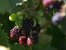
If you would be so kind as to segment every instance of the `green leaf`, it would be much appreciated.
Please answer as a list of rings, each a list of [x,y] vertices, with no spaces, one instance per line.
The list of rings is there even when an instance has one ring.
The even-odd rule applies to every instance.
[[[48,26],[46,24],[49,22],[43,17],[38,16],[37,18],[39,23],[41,27],[44,27],[45,25]]]

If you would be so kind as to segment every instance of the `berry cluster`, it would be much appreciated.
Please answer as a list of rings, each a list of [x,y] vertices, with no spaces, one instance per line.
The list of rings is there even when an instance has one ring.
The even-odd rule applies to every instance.
[[[61,7],[64,3],[64,1],[63,0],[59,1],[53,0],[42,0],[43,6],[45,6],[46,7],[45,12],[46,14],[50,12],[51,12],[52,9],[57,9],[55,10],[60,11]]]
[[[28,44],[26,45],[31,46],[36,43],[37,43],[39,38],[38,33],[40,32],[40,28],[41,29],[39,24],[37,23],[34,27],[34,23],[32,19],[27,18],[22,21],[22,26],[24,26],[20,29],[19,27],[15,26],[14,28],[10,30],[10,36],[11,40],[15,41],[13,40],[17,39],[19,44],[21,45],[24,44]]]
[[[42,0],[43,6],[45,6],[46,7],[45,12],[47,14],[52,11],[53,11],[53,17],[52,17],[51,21],[53,25],[56,25],[63,21],[66,15],[65,16],[66,11],[65,13],[66,7],[66,5],[63,0],[58,1],[60,0]],[[55,11],[57,13],[54,14]],[[54,9],[55,9],[55,10],[54,11]]]

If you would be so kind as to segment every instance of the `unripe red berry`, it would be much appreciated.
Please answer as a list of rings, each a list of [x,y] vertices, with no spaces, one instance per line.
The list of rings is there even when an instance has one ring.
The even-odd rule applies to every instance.
[[[26,44],[27,39],[26,38],[25,36],[20,36],[19,39],[19,43],[20,45],[25,44]]]
[[[33,43],[31,38],[28,37],[27,40],[27,44],[28,46],[32,46]]]

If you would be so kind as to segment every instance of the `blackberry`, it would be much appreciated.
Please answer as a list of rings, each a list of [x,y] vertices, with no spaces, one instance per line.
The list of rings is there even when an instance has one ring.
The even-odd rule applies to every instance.
[[[33,26],[33,20],[32,20],[28,18],[24,19],[22,23],[23,23],[23,29],[25,33],[29,33],[31,30]]]
[[[32,30],[37,33],[39,33],[41,28],[39,24],[36,24],[36,26],[34,26]]]
[[[10,38],[13,39],[17,39],[21,34],[21,30],[16,26],[14,28],[10,30]]]

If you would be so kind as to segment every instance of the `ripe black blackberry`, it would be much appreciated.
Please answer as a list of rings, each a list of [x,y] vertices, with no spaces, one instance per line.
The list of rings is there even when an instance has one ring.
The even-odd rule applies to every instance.
[[[23,29],[25,33],[30,33],[31,29],[32,29],[33,25],[34,24],[32,19],[28,18],[25,18],[22,23]]]
[[[64,1],[62,0],[60,1],[55,1],[54,5],[53,3],[53,8],[56,8],[58,12],[61,8],[61,7],[64,3]]]
[[[36,24],[36,26],[34,26],[32,30],[37,33],[39,33],[41,28],[39,24]]]

